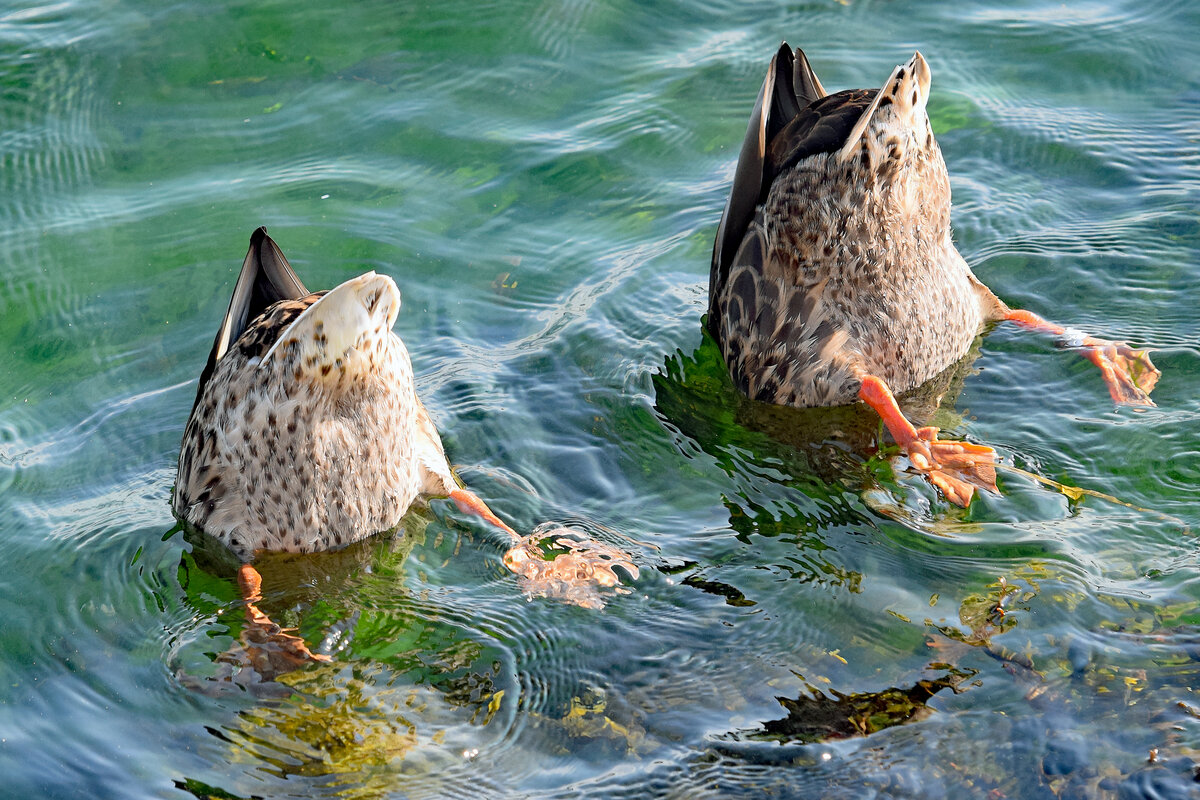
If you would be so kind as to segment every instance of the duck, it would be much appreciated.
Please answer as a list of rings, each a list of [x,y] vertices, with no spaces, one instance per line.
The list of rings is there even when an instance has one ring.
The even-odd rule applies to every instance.
[[[507,535],[511,545],[502,560],[506,567],[524,579],[527,592],[595,600],[585,588],[617,585],[616,565],[637,577],[637,566],[617,548],[572,535],[563,527],[543,526],[523,538],[452,474],[438,432],[415,390],[412,362],[404,343],[392,329],[400,308],[400,293],[393,278],[368,271],[327,291],[309,292],[264,226],[254,231],[228,306],[203,369],[181,445],[171,508],[183,523],[224,545],[241,563],[237,576],[255,641],[269,641],[295,662],[329,660],[274,625],[260,609],[262,579],[252,563],[263,552],[309,553],[338,549],[396,527],[418,497],[444,497]],[[546,560],[539,544],[548,539],[559,546],[557,558]]]
[[[719,347],[733,383],[749,398],[770,404],[808,408],[864,403],[878,414],[889,434],[913,464],[951,503],[966,507],[978,488],[996,493],[994,449],[977,443],[940,439],[937,427],[917,427],[902,413],[895,396],[919,388],[963,357],[988,324],[1007,322],[1054,336],[1098,365],[1114,403],[1152,407],[1149,395],[1161,375],[1146,351],[1066,328],[1027,310],[1010,308],[977,278],[952,242],[951,191],[946,164],[934,136],[927,111],[932,76],[928,61],[918,52],[905,64],[896,66],[880,88],[827,92],[803,51],[783,42],[772,56],[751,115],[713,246],[706,328]]]

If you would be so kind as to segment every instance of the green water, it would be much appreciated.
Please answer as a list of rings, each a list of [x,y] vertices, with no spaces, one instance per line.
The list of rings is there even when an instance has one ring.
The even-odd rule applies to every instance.
[[[1200,347],[1195,313],[1200,287],[1200,14],[1193,3],[591,3],[575,1],[494,4],[149,3],[73,1],[0,10],[0,796],[25,797],[1090,797],[1187,797],[1200,747],[1200,510]],[[950,509],[920,480],[862,452],[821,443],[863,415],[771,418],[737,400],[701,330],[711,243],[765,61],[783,37],[805,49],[829,90],[877,84],[919,47],[934,70],[931,116],[953,178],[955,239],[978,275],[1008,302],[1093,333],[1154,346],[1163,375],[1152,411],[1115,410],[1093,366],[1047,339],[997,326],[936,419],[946,429],[999,449],[1003,493]],[[371,268],[395,277],[405,300],[396,328],[412,352],[420,391],[464,480],[522,532],[545,520],[567,521],[633,553],[643,575],[598,612],[525,596],[501,564],[502,541],[440,500],[410,516],[404,531],[344,553],[265,563],[266,609],[336,658],[285,677],[286,685],[221,689],[219,655],[234,649],[242,617],[232,573],[194,554],[168,510],[178,448],[199,375],[253,228],[266,224],[309,287],[325,288]]]

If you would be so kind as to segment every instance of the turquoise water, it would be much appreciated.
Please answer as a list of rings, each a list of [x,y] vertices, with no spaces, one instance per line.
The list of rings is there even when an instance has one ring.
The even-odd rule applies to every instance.
[[[1190,3],[591,3],[563,2],[320,5],[82,2],[0,7],[0,767],[4,797],[1094,797],[1187,797],[1200,748],[1200,511],[1200,346],[1195,311],[1200,288],[1200,11]],[[861,413],[772,416],[737,400],[701,331],[711,243],[765,62],[783,37],[805,49],[829,90],[877,84],[919,47],[934,70],[931,116],[953,178],[955,239],[978,275],[1008,302],[1096,334],[1154,346],[1162,376],[1153,410],[1114,409],[1092,365],[1048,339],[997,326],[935,418],[946,429],[999,449],[1003,492],[958,511],[886,459],[832,444],[834,431],[875,424]],[[500,563],[502,541],[440,500],[411,514],[403,531],[341,553],[263,563],[267,611],[337,657],[260,687],[222,684],[220,655],[235,648],[242,618],[233,576],[178,532],[168,506],[179,443],[201,370],[253,228],[266,224],[309,287],[328,287],[371,268],[395,277],[405,300],[396,328],[412,352],[420,391],[464,480],[522,532],[545,520],[567,521],[633,553],[643,574],[600,612],[524,596]]]

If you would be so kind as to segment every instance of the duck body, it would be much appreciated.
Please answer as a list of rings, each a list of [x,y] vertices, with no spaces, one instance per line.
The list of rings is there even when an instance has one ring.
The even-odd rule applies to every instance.
[[[1004,305],[975,278],[951,239],[949,177],[924,109],[928,88],[928,67],[919,55],[896,72],[876,103],[877,91],[851,90],[815,98],[777,129],[763,153],[759,185],[731,199],[725,222],[753,210],[742,228],[723,227],[713,257],[709,325],[737,385],[754,400],[801,407],[845,405],[857,401],[863,374],[877,375],[898,393],[916,388],[964,356],[986,320],[996,318]],[[848,142],[864,115],[870,121]],[[808,69],[802,53],[796,64]],[[791,91],[787,84],[772,90]]]
[[[173,506],[178,517],[222,542],[244,561],[258,551],[310,552],[337,548],[395,526],[420,494],[448,495],[456,488],[438,436],[415,392],[411,362],[404,344],[391,329],[400,304],[400,295],[392,279],[369,272],[326,292],[308,293],[263,229],[255,233],[239,285],[237,289],[201,383],[182,443]]]
[[[996,490],[992,450],[983,446],[939,441],[936,428],[915,428],[902,414],[892,394],[915,390],[962,358],[988,322],[1006,320],[1062,337],[1100,367],[1115,402],[1146,405],[1158,375],[1146,352],[1063,328],[1027,311],[1012,310],[978,280],[953,244],[950,218],[951,194],[947,168],[926,113],[932,74],[921,53],[894,70],[881,88],[826,93],[803,52],[783,44],[773,57],[752,114],[715,241],[710,273],[708,330],[720,348],[734,383],[753,400],[798,407],[839,406],[863,400],[880,414],[888,430],[913,461],[951,501],[966,506],[977,488]]]
[[[264,227],[255,230],[228,308],[204,368],[182,442],[172,506],[177,518],[227,547],[242,562],[237,575],[248,623],[242,637],[259,674],[265,677],[310,661],[330,661],[330,656],[313,653],[302,639],[281,629],[260,609],[262,577],[250,562],[265,551],[304,553],[337,549],[398,526],[414,501],[421,496],[444,496],[506,534],[511,546],[503,556],[504,567],[520,576],[527,593],[556,596],[590,608],[604,605],[596,590],[620,583],[614,567],[620,566],[636,578],[639,570],[626,553],[560,526],[545,524],[522,538],[471,491],[458,485],[447,461],[439,435],[417,395],[409,353],[392,328],[400,306],[400,294],[392,279],[369,271],[326,292],[308,292]],[[541,542],[552,538],[562,552],[546,561]]]

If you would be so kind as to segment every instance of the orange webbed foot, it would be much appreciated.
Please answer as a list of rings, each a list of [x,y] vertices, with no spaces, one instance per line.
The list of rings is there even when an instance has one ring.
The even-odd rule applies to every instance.
[[[963,507],[968,506],[977,488],[997,492],[995,465],[995,451],[987,446],[958,441],[942,441],[937,439],[938,428],[924,427],[916,431],[916,437],[910,441],[901,443],[916,469],[924,474],[943,494],[951,502]]]
[[[1083,349],[1085,356],[1099,367],[1114,402],[1118,404],[1152,406],[1156,405],[1148,398],[1162,373],[1151,362],[1148,350],[1132,348],[1123,342],[1114,342],[1090,336],[1048,321],[1033,313],[1022,309],[1014,309],[1007,312],[1003,317],[1033,330],[1061,336],[1065,346]]]
[[[312,652],[303,639],[290,633],[267,619],[264,624],[252,621],[243,631],[242,638],[251,666],[266,681],[312,662],[328,662],[332,660],[330,656]]]
[[[618,548],[595,540],[578,531],[552,523],[544,523],[507,552],[503,560],[506,567],[521,578],[522,588],[526,595],[556,597],[586,608],[598,609],[603,607],[605,601],[598,589],[617,587],[621,581],[614,568],[621,567],[635,580],[640,572],[629,555]],[[554,556],[548,561],[546,555]]]
[[[1154,366],[1150,359],[1148,350],[1132,348],[1123,342],[1111,342],[1087,336],[1084,341],[1085,356],[1099,367],[1113,401],[1118,404],[1156,406],[1149,396],[1162,372]]]
[[[520,577],[525,595],[555,597],[586,608],[601,609],[605,601],[597,589],[617,587],[620,580],[613,567],[622,567],[636,580],[639,572],[631,557],[616,547],[594,540],[577,530],[550,523],[543,523],[528,536],[522,537],[495,515],[482,499],[464,489],[456,489],[449,495],[461,509],[477,515],[508,534],[514,544],[503,557],[505,567]]]
[[[934,427],[915,428],[903,414],[890,390],[882,379],[872,375],[865,375],[858,396],[878,413],[895,440],[906,452],[915,468],[929,479],[949,501],[966,508],[977,489],[998,491],[995,479],[995,454],[993,448],[966,442],[940,441],[937,437],[938,429]]]

